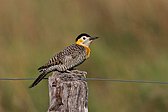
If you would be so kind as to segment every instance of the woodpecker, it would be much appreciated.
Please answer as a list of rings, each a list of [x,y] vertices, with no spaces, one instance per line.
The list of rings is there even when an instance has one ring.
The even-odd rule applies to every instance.
[[[54,71],[65,72],[69,72],[75,67],[81,64],[88,58],[89,58],[91,50],[90,49],[90,44],[91,44],[93,40],[97,39],[99,37],[93,37],[85,33],[82,33],[77,37],[75,41],[76,41],[75,44],[73,44],[67,47],[63,50],[56,54],[44,65],[38,68],[40,74],[34,82],[28,87],[31,88],[35,86],[49,73]]]

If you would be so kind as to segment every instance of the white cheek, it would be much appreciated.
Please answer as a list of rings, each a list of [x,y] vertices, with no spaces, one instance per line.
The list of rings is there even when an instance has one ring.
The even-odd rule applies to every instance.
[[[85,43],[86,46],[90,46],[91,42],[92,41],[89,41]]]

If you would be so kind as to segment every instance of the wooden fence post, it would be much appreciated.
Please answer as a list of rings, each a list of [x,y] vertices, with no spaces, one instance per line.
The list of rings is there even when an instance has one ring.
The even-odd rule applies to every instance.
[[[85,78],[85,76],[87,73],[83,71],[74,70],[69,73],[54,72],[52,76],[49,77],[49,89],[50,105],[48,111],[49,112],[88,112],[88,91],[87,82],[83,80],[79,80],[82,78]]]

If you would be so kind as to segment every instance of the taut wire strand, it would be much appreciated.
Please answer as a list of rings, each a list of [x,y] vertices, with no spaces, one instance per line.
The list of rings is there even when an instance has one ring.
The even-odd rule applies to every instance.
[[[147,80],[132,80],[118,79],[114,79],[100,78],[86,78],[84,79],[80,79],[78,80],[92,81],[107,81],[111,82],[126,83],[139,83],[154,84],[163,84],[168,85],[168,82],[167,81],[163,82],[165,81],[161,81]],[[37,78],[0,78],[0,81],[5,81],[20,80],[34,80]],[[44,78],[45,80],[49,78]]]

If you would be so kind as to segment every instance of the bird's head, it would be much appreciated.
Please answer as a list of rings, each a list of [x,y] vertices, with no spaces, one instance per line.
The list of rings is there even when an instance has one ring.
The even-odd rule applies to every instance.
[[[83,33],[79,35],[76,39],[76,44],[84,46],[89,47],[93,40],[97,39],[99,37],[93,37],[85,33]]]

